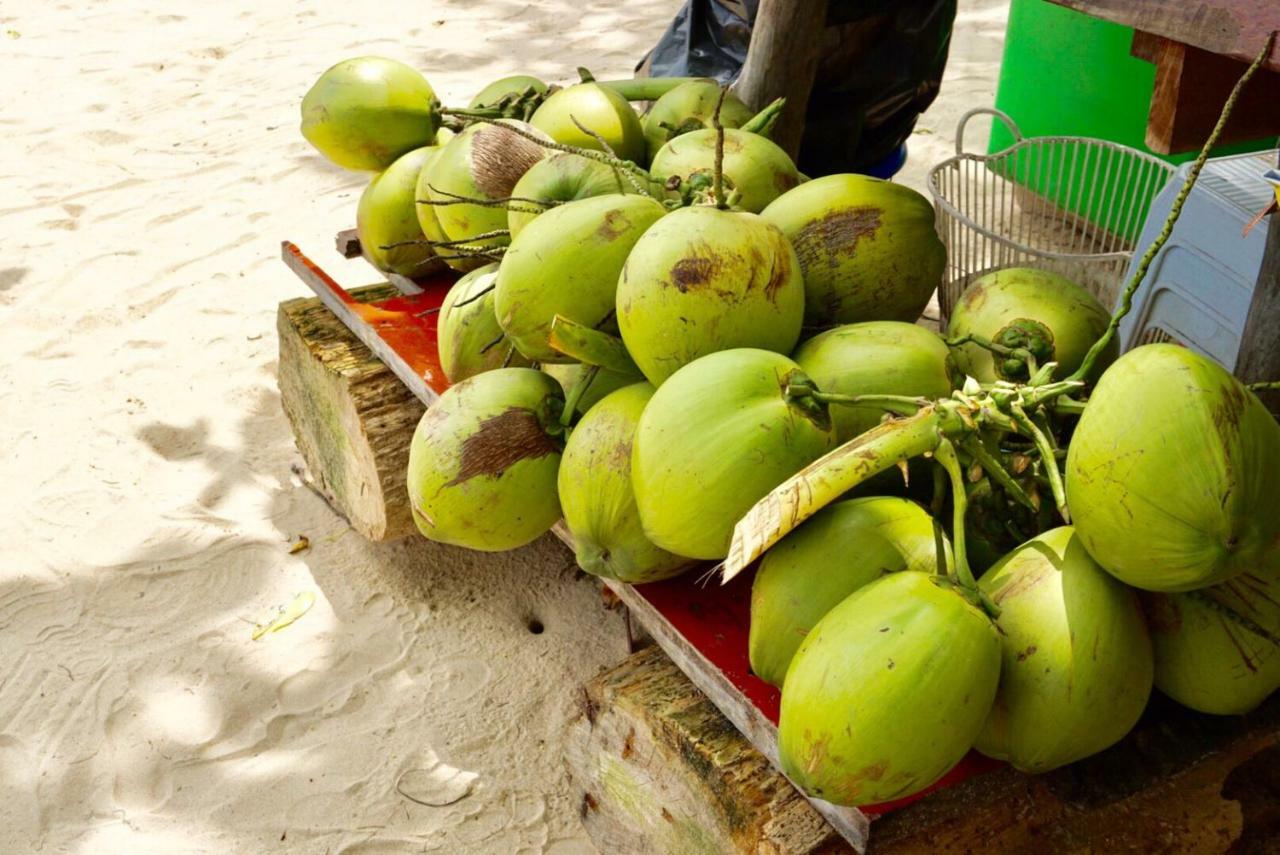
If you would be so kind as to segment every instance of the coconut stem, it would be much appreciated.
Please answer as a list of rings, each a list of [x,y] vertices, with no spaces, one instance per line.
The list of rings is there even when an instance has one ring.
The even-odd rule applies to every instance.
[[[567,428],[570,424],[579,402],[600,370],[599,366],[589,365],[570,391],[563,411],[560,418],[561,424]]]
[[[963,472],[952,442],[945,438],[941,438],[933,455],[948,473],[952,488],[953,508],[952,541],[955,573],[954,580],[971,598],[976,598],[983,608],[994,617],[999,615],[999,609],[978,587],[967,559],[965,523],[968,501]]]
[[[712,117],[713,126],[716,131],[716,140],[715,157],[713,177],[714,181],[714,195],[716,206],[720,211],[728,208],[723,185],[723,163],[725,132],[720,116],[722,107],[728,91],[728,86],[722,85]]]
[[[440,190],[434,186],[428,185],[432,191],[451,198],[440,200],[421,199],[415,200],[417,204],[435,206],[447,206],[463,204],[469,204],[487,207],[504,207],[508,210],[524,211],[537,214],[543,211],[511,207],[509,203],[517,203],[542,206],[544,209],[562,204],[562,202],[528,197],[510,196],[488,199],[469,197]]]
[[[1065,488],[1057,461],[1056,453],[1051,440],[1027,414],[1019,402],[1014,401],[1009,408],[1009,414],[1022,431],[1026,433],[1033,441],[1041,458],[1045,474],[1049,482],[1054,498],[1056,506],[1064,521],[1070,523],[1071,519],[1066,500]]]
[[[768,137],[786,105],[786,98],[782,97],[775,100],[766,106],[742,125],[740,130]]]
[[[1248,384],[1246,388],[1253,392],[1275,390],[1280,390],[1280,381],[1270,381],[1266,382],[1260,382]]]
[[[988,451],[979,437],[970,435],[961,441],[960,448],[971,456],[991,478],[995,480],[1017,502],[1032,510],[1036,510],[1035,504],[1013,477],[1004,467],[997,458]]]
[[[957,348],[970,343],[1003,357],[1020,359],[1027,364],[1029,376],[1037,373],[1035,356],[1029,350],[1022,348],[1011,348],[997,343],[977,334],[967,334],[959,338],[943,340],[948,347]]]
[[[943,435],[962,428],[952,406],[945,402],[940,406],[925,407],[912,416],[886,421],[837,448],[785,481],[754,506],[735,526],[729,552],[724,564],[722,581],[729,581],[779,540],[815,513],[873,476],[903,461],[929,453],[936,448]]]
[[[1094,343],[1077,370],[1069,379],[1082,380],[1090,376],[1096,362],[1114,339],[1121,321],[1131,310],[1134,296],[1145,278],[1150,266],[1169,238],[1180,216],[1184,204],[1197,181],[1204,165],[1222,133],[1243,90],[1269,56],[1276,40],[1277,33],[1273,31],[1268,37],[1262,49],[1238,80],[1223,107],[1217,122],[1197,157],[1190,168],[1185,182],[1173,202],[1168,216],[1159,234],[1148,248],[1123,293],[1120,306],[1115,312],[1102,336]]]
[[[653,101],[682,84],[703,79],[694,77],[659,77],[655,78],[637,78],[621,80],[601,81],[596,81],[600,86],[613,90],[629,101]]]
[[[809,397],[821,403],[856,406],[874,406],[899,415],[912,415],[928,404],[929,399],[904,396],[882,395],[846,395],[822,392],[811,386],[803,384],[789,384],[785,391],[789,397]]]

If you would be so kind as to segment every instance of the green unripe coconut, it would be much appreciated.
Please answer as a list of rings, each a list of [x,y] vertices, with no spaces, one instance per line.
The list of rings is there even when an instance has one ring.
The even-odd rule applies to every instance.
[[[992,621],[938,576],[906,570],[888,575],[859,589],[830,611],[808,634],[787,671],[779,721],[778,744],[783,772],[806,793],[840,805],[864,805],[906,797],[934,783],[963,757],[979,733],[994,700],[1001,664],[1000,639]]]
[[[639,378],[600,368],[578,399],[575,409],[579,415],[585,414],[608,395],[622,388],[635,384]],[[567,398],[584,375],[588,367],[580,363],[546,363],[541,366],[543,371],[558,380]]]
[[[505,246],[510,240],[505,235],[478,239],[478,235],[507,229],[506,212],[504,207],[465,203],[454,204],[460,199],[498,200],[508,197],[523,174],[543,157],[544,149],[536,143],[506,129],[508,125],[531,131],[529,125],[513,120],[504,120],[499,124],[479,123],[471,125],[453,138],[425,165],[418,188],[427,192],[424,197],[436,203],[432,208],[442,233],[448,241],[471,241],[468,245],[482,247]],[[441,253],[449,261],[449,249],[442,249]]]
[[[1213,361],[1173,344],[1154,344],[1136,348],[1121,356],[1101,377],[1073,434],[1066,463],[1066,496],[1076,530],[1094,559],[1123,582],[1148,591],[1186,591],[1220,583],[1246,572],[1280,572],[1280,427],[1253,393]]]
[[[1030,350],[1039,365],[1056,360],[1055,378],[1065,378],[1078,369],[1090,348],[1104,333],[1111,319],[1108,310],[1083,287],[1055,273],[1028,268],[1008,268],[982,276],[969,285],[952,310],[946,333],[951,340],[972,334],[1005,346]],[[994,357],[991,351],[969,342],[956,350],[956,364],[964,374],[987,384],[998,379],[1024,381],[1029,378],[1028,366],[1023,359]],[[1115,340],[1097,363],[1098,373],[1114,360],[1119,351]]]
[[[764,350],[736,349],[711,354],[685,366],[660,387],[642,414],[633,447],[632,477],[644,531],[653,542],[674,553],[700,559],[723,559],[727,554],[734,524],[761,498],[788,477],[834,447],[834,434],[826,407],[809,398],[789,395],[787,385],[808,382],[798,367],[787,357]]]
[[[721,85],[713,79],[700,79],[685,82],[658,98],[642,119],[648,156],[651,160],[661,148],[673,138],[702,129],[714,129],[713,117],[721,94]],[[754,115],[753,111],[731,92],[724,96],[720,114],[721,125],[728,130],[738,128]]]
[[[925,510],[910,500],[891,497],[865,497],[829,505],[769,550],[762,559],[752,587],[749,653],[752,673],[781,688],[791,661],[807,634],[828,612],[856,590],[889,573],[908,570],[934,574],[939,569],[938,544],[943,543],[945,567],[950,565],[950,550],[945,534]]]
[[[723,211],[709,206],[677,209],[652,226],[636,244],[627,259],[617,289],[617,311],[620,330],[629,353],[655,387],[681,367],[706,354],[734,348],[759,348],[784,353],[792,351],[799,337],[804,308],[804,285],[794,251],[779,231],[755,214]]]
[[[615,194],[574,201],[549,210],[525,227],[506,252],[498,274],[495,307],[502,328],[520,352],[530,359],[549,362],[572,361],[551,347],[549,340],[551,324],[557,314],[592,328],[616,333],[615,310],[619,274],[637,240],[667,212],[664,206],[648,196]]]
[[[529,368],[502,368],[482,373],[449,388],[421,417],[410,446],[407,480],[411,511],[418,529],[427,539],[484,551],[510,550],[526,544],[548,531],[561,515],[557,494],[557,477],[562,445],[556,433],[563,402],[558,384],[545,374]]]
[[[806,292],[806,325],[818,327],[874,320],[916,321],[941,281],[947,253],[934,228],[934,210],[925,197],[906,186],[862,175],[836,174],[811,180],[777,198],[761,214],[780,229],[794,245],[804,272]]]
[[[765,137],[745,131],[730,129],[725,132],[723,156],[723,175],[726,191],[735,191],[734,206],[742,210],[758,213],[776,199],[801,183],[794,163],[778,145]],[[713,182],[717,134],[714,129],[692,131],[669,141],[653,156],[650,171],[654,178],[664,182],[675,176],[686,183],[699,186],[703,193],[709,193]]]
[[[598,140],[578,127],[577,123],[603,138],[617,157],[639,163],[643,162],[645,155],[644,133],[638,117],[628,101],[614,90],[593,82],[573,85],[555,92],[548,97],[530,119],[530,124],[547,134],[555,141],[580,148],[601,151],[605,150]]]
[[[602,400],[574,427],[564,451],[559,474],[559,494],[565,522],[573,536],[577,565],[590,574],[631,583],[653,582],[676,575],[692,563],[689,559],[667,552],[651,542],[644,534],[631,483],[631,448],[639,419],[654,390],[650,384],[641,382],[619,389]]]
[[[614,169],[603,163],[576,154],[559,153],[545,159],[532,166],[514,187],[511,195],[520,199],[541,200],[550,203],[564,203],[598,196],[634,192],[630,184],[620,178]],[[508,226],[513,241],[524,228],[541,213],[533,202],[516,202],[507,213]]]
[[[530,90],[539,93],[546,93],[548,89],[547,84],[538,78],[527,75],[514,75],[501,78],[490,83],[474,96],[468,105],[468,109],[474,109],[498,104],[504,98],[509,96],[518,95]]]
[[[405,153],[433,144],[439,120],[438,101],[427,80],[414,69],[397,61],[380,57],[367,56],[345,60],[326,70],[305,95],[301,107],[301,133],[325,157],[343,167],[360,170],[383,170]]]
[[[1147,702],[1153,682],[1152,646],[1136,594],[1106,573],[1092,560],[1072,528],[1066,525],[1041,534],[1011,552],[982,577],[979,584],[1002,610],[995,622],[1001,633],[1002,659],[1000,683],[994,705],[975,746],[981,752],[1032,773],[1045,772],[1102,751],[1124,737],[1138,721]]]
[[[478,374],[505,366],[524,367],[530,364],[506,338],[495,316],[493,287],[499,267],[495,262],[462,276],[447,293],[438,316],[438,350],[442,369],[451,383],[456,383]]]
[[[430,246],[423,243],[401,246],[392,246],[399,243],[426,240],[418,219],[416,200],[416,184],[423,164],[436,149],[425,147],[403,155],[384,171],[373,178],[360,197],[356,214],[357,232],[364,252],[379,269],[414,278],[425,276],[442,269],[443,264]]]
[[[442,144],[430,149],[419,172],[415,189],[416,212],[420,229],[427,240],[437,244],[450,240],[441,226],[437,213],[438,206],[430,204],[429,173],[429,166],[442,150]],[[463,254],[449,247],[437,247],[432,251],[450,267],[464,273],[482,267],[491,262],[482,257]],[[450,139],[457,135],[450,133]]]
[[[1250,712],[1280,687],[1280,572],[1244,574],[1224,583],[1189,594],[1142,594],[1155,651],[1155,686],[1168,696],[1195,711],[1221,715],[1238,715]]]
[[[956,384],[950,350],[938,335],[918,325],[895,321],[873,321],[836,327],[804,342],[793,354],[794,359],[823,392],[847,395],[893,395],[935,399],[949,396]],[[882,420],[885,410],[874,406],[840,405],[831,409],[840,442],[844,442],[872,428]]]

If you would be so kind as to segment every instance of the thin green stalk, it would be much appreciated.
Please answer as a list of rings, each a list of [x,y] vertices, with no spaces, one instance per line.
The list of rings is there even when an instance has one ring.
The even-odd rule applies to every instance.
[[[957,348],[970,343],[997,355],[1012,358],[1020,359],[1027,364],[1029,377],[1037,373],[1036,360],[1031,352],[1023,348],[1011,348],[994,342],[982,336],[975,334],[967,334],[958,338],[952,339],[945,339],[944,342],[948,347]]]
[[[788,395],[794,397],[808,397],[825,404],[877,407],[899,415],[912,415],[931,402],[927,399],[904,396],[882,395],[846,395],[822,392],[810,386],[802,384],[789,384],[785,390]]]
[[[974,592],[978,586],[968,563],[965,530],[968,500],[963,472],[951,440],[942,438],[934,452],[934,456],[946,472],[951,483],[953,508],[952,539],[956,580],[959,585]]]
[[[673,77],[667,78],[659,77],[657,78],[638,78],[622,80],[595,81],[601,86],[611,89],[621,95],[629,101],[654,101],[671,90],[684,83],[703,79],[692,77]]]
[[[959,447],[973,458],[991,478],[995,480],[1015,501],[1034,511],[1035,505],[1023,489],[995,456],[990,453],[979,438],[972,435],[961,440]]]
[[[1066,499],[1065,489],[1053,444],[1045,434],[1027,414],[1019,403],[1015,402],[1010,406],[1010,414],[1025,434],[1032,438],[1041,457],[1045,474],[1048,479],[1054,498],[1055,504],[1064,521],[1070,523],[1071,519]]]
[[[1093,345],[1077,370],[1069,379],[1082,380],[1090,376],[1096,363],[1115,336],[1121,321],[1131,310],[1134,297],[1156,256],[1168,241],[1179,218],[1184,204],[1190,194],[1211,151],[1216,145],[1245,87],[1270,55],[1276,39],[1276,32],[1272,31],[1262,49],[1237,82],[1223,107],[1217,122],[1189,171],[1186,181],[1174,200],[1167,218],[1158,236],[1148,248],[1123,293],[1120,307],[1113,315],[1104,333]]]
[[[570,391],[560,418],[561,424],[567,428],[571,422],[580,400],[599,372],[600,367],[595,365],[589,365]]]
[[[455,240],[435,241],[428,240],[424,241],[434,247],[445,247],[449,248],[463,246],[470,244],[476,241],[502,237],[509,237],[510,233],[509,229],[496,229],[460,239]]]
[[[1280,381],[1270,381],[1266,382],[1260,382],[1248,384],[1247,387],[1250,391],[1256,392],[1261,391],[1267,391],[1280,390]]]
[[[786,98],[778,98],[766,106],[743,124],[739,130],[767,137],[784,109],[786,102]]]

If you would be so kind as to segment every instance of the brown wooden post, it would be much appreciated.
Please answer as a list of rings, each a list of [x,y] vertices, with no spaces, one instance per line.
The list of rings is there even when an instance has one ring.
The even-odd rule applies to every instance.
[[[771,135],[772,139],[795,159],[804,127],[804,117],[819,60],[821,38],[825,25],[827,0],[761,0],[754,22],[746,62],[735,86],[735,93],[750,107],[759,110],[780,96],[787,99],[786,106]]]
[[[1257,279],[1236,365],[1236,375],[1246,383],[1280,381],[1280,215],[1273,213],[1269,218],[1269,233],[1260,271]],[[1280,418],[1280,392],[1265,391],[1259,394],[1273,414]]]

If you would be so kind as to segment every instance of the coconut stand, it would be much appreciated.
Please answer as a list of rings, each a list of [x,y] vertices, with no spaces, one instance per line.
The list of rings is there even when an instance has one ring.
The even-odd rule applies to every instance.
[[[1220,851],[1235,843],[1244,851],[1262,851],[1280,830],[1280,697],[1245,717],[1199,716],[1155,695],[1139,726],[1117,746],[1072,766],[1035,778],[972,754],[927,793],[893,804],[855,810],[804,798],[777,770],[778,691],[751,675],[747,660],[750,572],[724,587],[704,581],[696,570],[672,580],[639,587],[604,581],[603,607],[623,609],[639,648],[629,659],[581,687],[565,686],[580,702],[567,766],[581,795],[581,819],[601,851],[887,852],[1077,850]],[[416,282],[393,276],[361,288],[345,289],[330,273],[337,260],[320,265],[286,241],[283,261],[321,297],[282,302],[278,316],[281,396],[314,488],[366,538],[385,540],[413,534],[404,476],[413,428],[445,383],[435,355],[435,314],[453,277]],[[793,3],[763,1],[738,92],[749,103],[766,103],[779,95],[803,105],[812,82],[817,53],[790,50],[793,45],[816,45],[820,6],[811,0]],[[1277,376],[1274,331],[1279,320],[1280,229],[1274,229],[1249,327],[1254,333],[1240,360]],[[794,153],[799,137],[799,117],[785,115],[778,142]],[[362,249],[352,231],[337,235],[338,256],[358,259]]]

